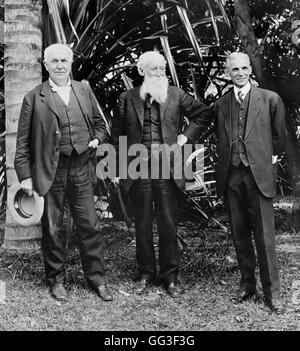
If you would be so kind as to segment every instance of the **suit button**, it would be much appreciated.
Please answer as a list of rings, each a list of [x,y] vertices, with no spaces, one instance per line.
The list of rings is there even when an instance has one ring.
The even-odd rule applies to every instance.
[[[55,131],[55,134],[59,134],[59,131]]]

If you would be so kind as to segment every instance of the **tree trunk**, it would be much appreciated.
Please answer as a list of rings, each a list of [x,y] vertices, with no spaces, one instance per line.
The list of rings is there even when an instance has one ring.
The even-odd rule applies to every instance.
[[[244,49],[250,58],[253,71],[261,87],[275,91],[280,95],[286,107],[292,106],[295,101],[295,96],[292,91],[295,89],[290,89],[280,80],[276,81],[272,76],[268,70],[267,64],[261,54],[259,46],[252,27],[252,23],[251,12],[249,4],[249,0],[235,0],[235,20],[236,28]],[[288,164],[288,169],[289,177],[295,196],[293,211],[295,218],[299,219],[294,221],[294,229],[298,231],[300,230],[299,224],[300,212],[300,202],[299,183],[297,186],[297,181],[300,182],[300,146],[296,137],[296,133],[288,111],[286,108],[286,124],[288,136],[286,148],[286,153]]]
[[[248,0],[235,0],[235,22],[237,31],[239,36],[241,40],[245,51],[246,51],[250,58],[254,74],[259,82],[262,83],[264,79],[262,72],[263,60],[260,54],[257,39],[254,33],[252,26],[251,19],[250,8]]]
[[[19,115],[22,102],[24,95],[42,81],[41,65],[42,49],[41,14],[42,0],[5,0],[5,30],[4,34],[5,46],[4,58],[5,86],[6,128],[6,169],[8,189],[17,179],[14,167],[14,160],[16,145],[16,137]],[[40,247],[41,229],[39,225],[30,227],[23,227],[17,224],[12,218],[8,210],[6,212],[6,222],[4,240],[4,248],[22,250],[35,249]]]

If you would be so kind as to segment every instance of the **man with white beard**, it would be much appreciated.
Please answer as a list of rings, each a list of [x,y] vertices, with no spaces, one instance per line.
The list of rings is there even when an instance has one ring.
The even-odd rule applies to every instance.
[[[171,154],[167,175],[160,170],[158,177],[153,177],[153,164],[153,146],[165,145],[169,147],[175,146],[177,150],[189,141],[195,143],[199,135],[208,128],[211,122],[210,109],[200,101],[195,99],[181,89],[173,86],[169,86],[165,71],[166,67],[166,60],[158,51],[150,51],[142,54],[139,58],[137,66],[140,75],[145,77],[142,85],[121,94],[113,121],[113,143],[118,154],[120,136],[127,137],[127,150],[133,146],[143,145],[150,156],[148,160],[149,167],[147,174],[137,178],[128,172],[130,176],[121,178],[120,186],[124,195],[128,194],[132,205],[135,224],[136,240],[136,254],[139,277],[134,289],[136,293],[146,292],[147,284],[156,278],[156,266],[152,227],[153,211],[156,218],[159,240],[159,280],[164,283],[168,293],[175,299],[184,293],[178,284],[179,260],[179,253],[177,239],[177,197],[180,190],[184,190],[185,180],[183,176],[180,178],[174,177],[174,166],[178,167]],[[119,175],[124,173],[123,167],[127,166],[126,175],[128,170],[128,166],[135,156],[128,156],[127,162],[121,159],[118,166]],[[182,132],[185,115],[190,121],[188,127]],[[158,165],[165,166],[160,153]]]

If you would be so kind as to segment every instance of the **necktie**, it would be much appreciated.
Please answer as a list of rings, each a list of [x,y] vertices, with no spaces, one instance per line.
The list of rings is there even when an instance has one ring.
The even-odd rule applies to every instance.
[[[244,98],[243,94],[239,89],[238,94],[238,102],[241,104],[243,102],[243,98]]]
[[[146,106],[148,109],[151,108],[151,95],[148,93],[145,100],[146,102]]]

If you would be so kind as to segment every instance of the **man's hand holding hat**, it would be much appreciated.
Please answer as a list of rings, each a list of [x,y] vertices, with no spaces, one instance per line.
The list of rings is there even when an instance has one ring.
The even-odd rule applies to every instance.
[[[95,138],[91,140],[88,145],[90,148],[95,149],[100,145],[100,142],[98,138]]]
[[[34,195],[33,194],[33,182],[31,177],[25,179],[23,179],[20,184],[21,184],[22,189],[30,196]]]

